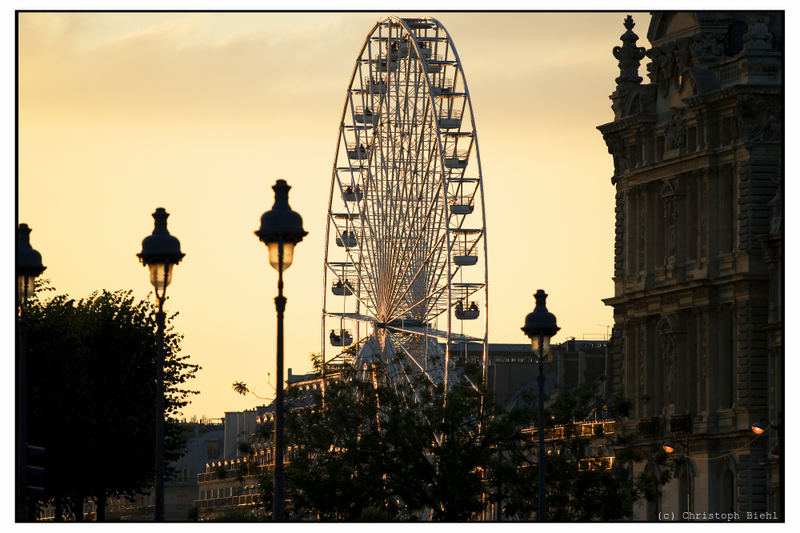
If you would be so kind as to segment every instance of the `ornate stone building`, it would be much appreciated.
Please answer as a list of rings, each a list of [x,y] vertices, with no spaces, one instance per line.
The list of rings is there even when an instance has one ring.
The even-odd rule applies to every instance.
[[[675,451],[688,458],[656,500],[634,508],[634,519],[657,519],[659,511],[679,521],[690,513],[738,513],[741,519],[753,518],[748,512],[768,513],[759,517],[783,519],[780,432],[783,406],[783,13],[668,12],[654,13],[647,34],[651,49],[639,48],[632,18],[625,19],[621,45],[612,50],[621,70],[611,97],[614,120],[598,127],[613,157],[616,206],[614,269],[614,296],[603,301],[614,308],[615,321],[610,350],[613,391],[635,400],[632,422],[644,435],[641,449],[656,449],[665,438],[682,443]],[[759,438],[750,430],[751,423],[764,419],[776,426]],[[649,82],[643,84],[637,70],[646,56]],[[657,473],[657,466],[652,462],[635,465],[636,470]]]

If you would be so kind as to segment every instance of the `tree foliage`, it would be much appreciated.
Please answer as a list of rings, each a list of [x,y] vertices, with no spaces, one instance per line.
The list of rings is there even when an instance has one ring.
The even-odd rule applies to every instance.
[[[472,380],[460,379],[446,392],[418,375],[407,382],[389,380],[380,362],[375,360],[367,371],[346,367],[327,383],[325,396],[316,392],[310,406],[289,408],[285,416],[289,462],[286,468],[286,517],[296,520],[428,520],[461,521],[480,519],[536,520],[538,508],[538,441],[534,430],[537,417],[535,394],[524,395],[525,402],[507,412],[494,406],[489,392],[472,385],[479,382],[477,368],[467,368],[465,374]],[[634,501],[648,496],[669,478],[669,468],[663,468],[661,479],[633,475],[632,462],[643,458],[633,445],[637,435],[624,433],[621,424],[606,424],[607,431],[577,422],[592,419],[620,421],[629,414],[630,402],[621,398],[605,399],[596,383],[560,392],[547,400],[546,421],[547,440],[546,481],[547,520],[568,521],[618,520],[630,516]],[[272,484],[271,469],[261,469],[262,497],[267,515],[271,512]],[[287,405],[307,404],[297,400],[304,393],[289,387]],[[271,427],[264,427],[259,438],[271,439]]]
[[[286,417],[288,440],[294,445],[287,471],[287,487],[292,517],[331,520],[420,519],[449,520],[466,520],[480,515],[485,497],[483,467],[496,451],[496,443],[514,436],[516,429],[500,415],[488,416],[489,409],[481,409],[481,393],[464,380],[450,389],[445,402],[444,387],[431,385],[418,376],[414,389],[386,380],[385,370],[377,360],[365,376],[350,368],[344,369],[345,377],[328,383],[324,400],[317,394],[312,408],[291,410]]]
[[[101,507],[108,496],[131,496],[144,490],[153,483],[155,456],[155,416],[157,341],[154,305],[143,301],[136,301],[130,291],[101,291],[79,301],[62,294],[29,304],[25,319],[28,385],[27,390],[28,442],[46,448],[45,492],[40,501],[57,503],[57,517],[65,510],[79,520],[84,499],[92,496]],[[174,419],[194,392],[186,387],[199,368],[180,352],[181,336],[168,326],[165,333],[165,457],[167,462],[179,458],[186,440]]]
[[[545,495],[548,521],[605,521],[622,520],[631,515],[634,502],[645,497],[653,499],[654,495],[644,486],[651,481],[643,476],[634,476],[632,464],[645,458],[635,445],[639,436],[633,432],[625,432],[623,421],[629,414],[631,402],[621,397],[605,398],[600,392],[600,383],[589,383],[570,390],[561,390],[549,401],[545,410],[546,460],[546,476]],[[537,519],[539,482],[537,454],[534,449],[538,444],[538,435],[513,449],[515,473],[499,472],[496,478],[502,504],[501,515],[524,520]],[[665,468],[663,478],[657,481],[653,489],[669,480],[669,469]],[[649,457],[655,457],[663,464],[663,452],[654,451]],[[530,398],[532,406],[536,399]]]

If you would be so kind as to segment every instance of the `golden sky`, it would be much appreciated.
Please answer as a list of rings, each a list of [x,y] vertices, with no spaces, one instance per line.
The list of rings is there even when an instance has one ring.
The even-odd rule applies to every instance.
[[[265,397],[272,393],[265,380],[268,371],[274,384],[276,272],[268,265],[266,247],[253,235],[262,213],[272,207],[274,180],[284,178],[291,184],[290,202],[309,234],[295,251],[295,262],[285,275],[287,365],[297,374],[309,370],[308,354],[319,350],[325,219],[338,126],[349,77],[363,40],[376,21],[389,13],[21,13],[18,20],[18,220],[32,226],[31,245],[42,253],[46,274],[58,291],[80,298],[98,289],[132,289],[143,299],[150,290],[147,272],[135,256],[154,225],[150,214],[161,205],[171,214],[168,224],[187,256],[175,270],[166,309],[179,313],[174,326],[185,335],[183,350],[203,367],[194,385],[202,392],[183,413],[215,417],[264,402],[235,395],[230,383],[244,380]],[[469,85],[480,146],[486,204],[489,287],[489,340],[493,343],[527,343],[520,329],[540,287],[550,295],[547,304],[562,329],[553,341],[604,335],[614,319],[600,299],[612,296],[614,201],[611,158],[596,126],[613,120],[609,98],[619,71],[611,50],[620,43],[625,13],[406,13],[401,16],[430,15],[440,20],[455,41]],[[649,14],[633,13],[640,46],[645,46]]]

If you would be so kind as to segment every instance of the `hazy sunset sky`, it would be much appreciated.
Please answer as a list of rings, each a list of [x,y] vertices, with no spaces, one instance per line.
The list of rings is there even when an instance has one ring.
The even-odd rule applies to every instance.
[[[265,402],[233,393],[231,382],[243,380],[263,396],[272,396],[265,374],[274,374],[276,272],[269,266],[266,247],[253,235],[262,213],[272,207],[274,180],[284,178],[291,186],[290,203],[303,217],[308,236],[296,247],[294,265],[285,273],[287,366],[298,374],[310,370],[309,353],[319,351],[325,219],[340,117],[349,78],[361,45],[375,22],[391,12],[359,13],[20,13],[18,21],[18,195],[19,221],[32,227],[31,241],[48,267],[44,275],[58,291],[80,299],[99,289],[131,289],[142,299],[151,291],[147,271],[136,259],[143,238],[152,232],[154,208],[163,206],[170,214],[169,231],[179,239],[186,257],[175,270],[166,309],[180,314],[173,324],[184,335],[183,350],[202,368],[193,386],[201,391],[183,414],[216,417]],[[609,99],[620,71],[611,51],[620,41],[626,12],[611,13],[398,13],[402,16],[433,15],[449,30],[462,61],[474,108],[484,178],[489,278],[489,343],[527,343],[520,329],[540,287],[550,295],[547,302],[562,329],[553,342],[572,337],[602,338],[614,319],[600,299],[612,296],[614,201],[611,158],[596,126],[613,120]],[[647,46],[648,13],[633,13],[640,46]]]

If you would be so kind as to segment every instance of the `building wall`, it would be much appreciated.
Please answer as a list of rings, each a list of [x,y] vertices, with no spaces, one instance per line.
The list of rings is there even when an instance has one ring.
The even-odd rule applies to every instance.
[[[546,356],[543,368],[545,379],[545,394],[551,397],[557,389],[572,389],[582,384],[595,382],[601,376],[606,376],[607,341],[581,341],[570,338],[564,343],[552,345],[550,354]],[[488,389],[494,394],[497,404],[507,409],[522,401],[521,397],[526,390],[538,391],[537,379],[538,373],[538,365],[529,344],[489,343],[488,348],[489,362],[487,372]],[[471,361],[478,362],[482,355],[482,347],[478,345],[458,345],[460,357],[464,350]]]
[[[749,425],[762,418],[778,419],[782,416],[782,333],[783,89],[782,80],[783,18],[781,13],[654,13],[647,35],[652,48],[640,48],[630,20],[614,54],[621,68],[616,90],[611,96],[614,121],[599,127],[614,161],[615,212],[614,296],[604,301],[615,309],[610,355],[612,390],[634,400],[634,418],[653,427],[650,443],[672,436],[688,440],[689,455],[698,472],[691,476],[696,511],[779,511],[775,488],[779,459],[770,453],[772,436],[754,440]],[[659,510],[680,511],[678,490],[689,490],[687,483],[666,485]],[[643,57],[650,57],[647,84],[637,74]],[[644,506],[637,506],[635,518],[653,518]]]
[[[255,432],[257,425],[257,411],[255,409],[236,412],[226,412],[224,419],[225,430],[224,433],[224,443],[223,458],[235,458],[241,455],[238,447],[241,442],[248,441],[251,435]]]

